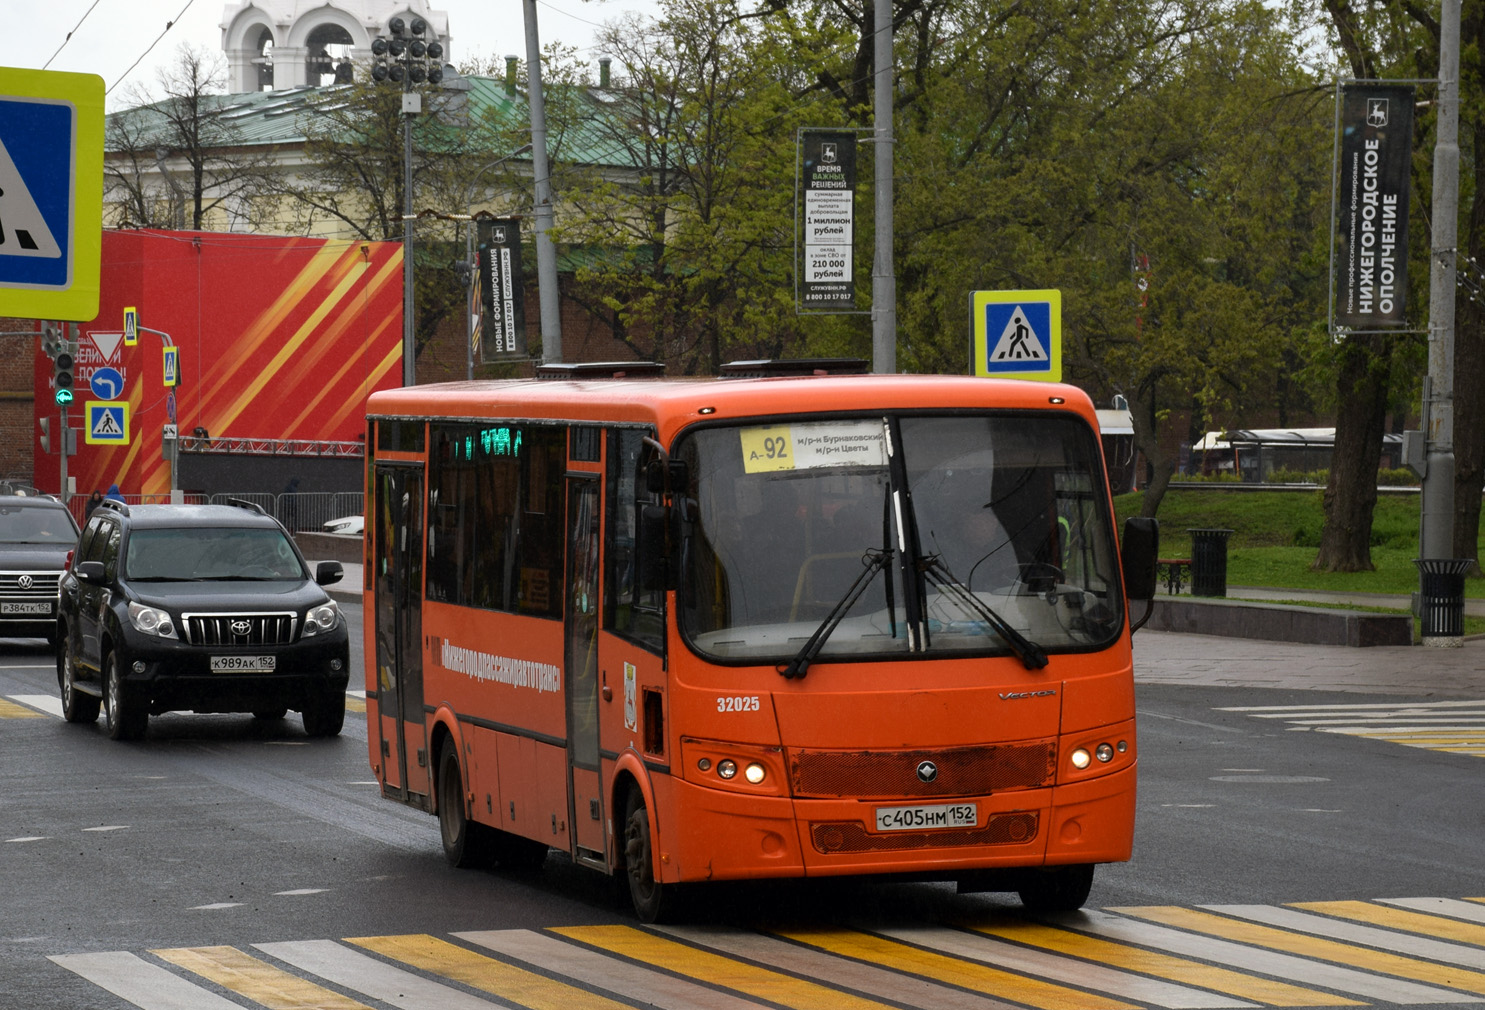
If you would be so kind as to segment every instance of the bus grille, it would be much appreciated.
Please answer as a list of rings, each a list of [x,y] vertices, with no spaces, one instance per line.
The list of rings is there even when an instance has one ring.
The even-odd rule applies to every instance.
[[[239,615],[205,614],[182,614],[184,629],[189,643],[195,645],[242,647],[289,644],[295,640],[296,615],[292,613],[270,613]]]
[[[837,797],[876,798],[984,795],[1005,790],[1050,786],[1055,772],[1055,742],[1048,741],[1035,743],[902,751],[792,751],[790,763],[791,784],[796,797]],[[917,772],[924,761],[933,763],[937,776],[925,783]]]
[[[861,822],[827,822],[811,823],[810,832],[814,849],[823,854],[854,853],[873,851],[897,851],[956,846],[1022,844],[1032,841],[1037,836],[1039,817],[1035,811],[993,815],[984,827],[970,830],[956,829],[870,833]]]
[[[25,572],[0,572],[0,592],[8,596],[17,596],[23,598],[55,598],[58,594],[58,588],[61,571],[27,571]]]

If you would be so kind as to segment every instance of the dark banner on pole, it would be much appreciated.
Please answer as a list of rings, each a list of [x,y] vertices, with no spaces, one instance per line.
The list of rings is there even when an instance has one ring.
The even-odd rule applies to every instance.
[[[524,318],[524,281],[521,264],[521,236],[519,219],[482,219],[478,221],[477,246],[478,288],[480,292],[484,317],[478,328],[480,343],[480,360],[485,363],[526,359],[528,355]]]
[[[1342,87],[1340,175],[1335,323],[1336,328],[1371,330],[1406,326],[1405,309],[1407,287],[1408,221],[1414,92],[1413,86],[1355,82]]]
[[[841,132],[805,131],[802,136],[804,227],[801,296],[803,309],[855,309],[855,294],[853,272],[854,202],[856,187],[856,134]]]

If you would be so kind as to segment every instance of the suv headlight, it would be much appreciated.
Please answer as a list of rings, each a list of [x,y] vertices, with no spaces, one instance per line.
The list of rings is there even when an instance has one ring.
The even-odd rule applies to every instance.
[[[337,625],[340,615],[338,605],[333,602],[310,609],[306,615],[303,634],[306,637],[333,630]]]
[[[129,602],[127,609],[130,622],[135,629],[146,634],[167,639],[178,639],[170,614],[157,608],[147,606],[134,602]]]

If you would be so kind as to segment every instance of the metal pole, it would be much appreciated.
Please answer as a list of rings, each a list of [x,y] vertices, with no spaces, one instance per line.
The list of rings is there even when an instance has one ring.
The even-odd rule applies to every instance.
[[[414,286],[413,189],[412,142],[413,105],[421,103],[409,103],[409,97],[421,97],[411,90],[410,82],[404,86],[403,105],[403,165],[404,179],[403,224],[404,325],[403,330],[403,385],[407,388],[416,384],[415,310]]]
[[[561,363],[562,357],[560,306],[555,251],[550,234],[553,223],[553,199],[547,158],[545,113],[541,79],[541,64],[535,0],[524,0],[528,71],[528,101],[532,131],[532,161],[535,197],[535,229],[542,338],[542,358],[545,363]]]
[[[1437,124],[1433,174],[1432,247],[1430,282],[1429,374],[1432,398],[1427,411],[1427,470],[1422,482],[1422,526],[1420,556],[1425,559],[1453,558],[1455,460],[1453,446],[1453,364],[1454,356],[1459,159],[1458,136],[1459,96],[1458,88],[1460,0],[1442,0],[1440,19],[1440,47]]]
[[[893,99],[893,65],[892,0],[875,0],[874,83],[875,157],[874,161],[875,203],[874,225],[875,237],[872,314],[873,328],[873,372],[892,373],[896,371],[896,329],[895,278],[893,256],[893,168],[894,162]]]

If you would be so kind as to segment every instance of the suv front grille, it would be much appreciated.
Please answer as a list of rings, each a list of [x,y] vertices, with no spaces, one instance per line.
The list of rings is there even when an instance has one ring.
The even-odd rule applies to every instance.
[[[57,597],[61,573],[57,571],[30,571],[26,572],[0,572],[0,594],[25,598],[38,597]]]
[[[290,644],[296,639],[297,617],[293,612],[226,615],[222,614],[183,614],[182,619],[187,642],[194,645],[241,647]]]

